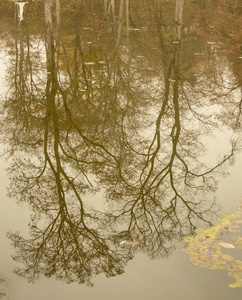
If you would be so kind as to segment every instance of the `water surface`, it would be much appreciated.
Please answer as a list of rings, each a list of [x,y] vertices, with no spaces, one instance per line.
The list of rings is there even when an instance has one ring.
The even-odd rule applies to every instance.
[[[227,269],[200,268],[189,263],[189,256],[185,250],[187,237],[194,237],[202,228],[207,229],[216,226],[222,213],[241,214],[234,207],[241,196],[242,155],[241,150],[241,4],[236,1],[170,1],[63,1],[46,0],[23,2],[2,1],[0,5],[1,29],[0,43],[1,91],[1,258],[2,295],[5,299],[76,299],[81,296],[87,299],[173,299],[241,299],[241,280],[234,289],[228,286],[235,281]],[[229,242],[234,248],[220,248],[237,261],[241,261],[241,245],[234,243],[233,238],[241,236],[241,226],[239,222],[236,231],[222,234],[216,243]],[[242,270],[238,268],[238,277]]]

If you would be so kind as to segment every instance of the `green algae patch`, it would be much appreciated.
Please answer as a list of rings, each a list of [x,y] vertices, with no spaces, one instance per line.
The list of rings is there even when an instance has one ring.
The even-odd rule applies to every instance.
[[[229,275],[235,279],[235,282],[228,286],[232,288],[238,287],[242,287],[242,261],[237,260],[233,257],[233,253],[234,249],[242,249],[242,238],[238,236],[232,243],[227,243],[222,240],[224,233],[237,232],[239,227],[238,224],[242,223],[241,222],[241,215],[242,201],[238,201],[238,205],[236,207],[236,212],[240,213],[231,213],[223,214],[215,225],[211,227],[206,229],[202,228],[197,229],[195,235],[184,238],[186,245],[185,251],[189,254],[189,261],[192,265],[214,270],[222,269],[227,270]],[[225,248],[229,249],[230,254],[223,253]]]

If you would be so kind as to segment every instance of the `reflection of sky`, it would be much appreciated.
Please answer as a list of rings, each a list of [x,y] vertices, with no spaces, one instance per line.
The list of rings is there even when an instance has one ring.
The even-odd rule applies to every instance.
[[[3,157],[0,157],[0,193],[1,197],[0,216],[0,267],[1,265],[0,274],[2,276],[9,280],[4,292],[10,293],[16,289],[22,280],[12,273],[14,268],[15,264],[10,255],[14,254],[14,250],[6,236],[6,234],[9,230],[15,232],[19,230],[25,235],[28,236],[28,232],[29,212],[26,205],[22,204],[18,206],[14,201],[14,199],[7,198],[7,192],[6,188],[9,184],[8,176],[6,170],[7,164]],[[17,295],[13,297],[8,296],[3,299],[20,299]],[[4,153],[4,147],[0,143],[0,154]],[[22,285],[24,287],[26,283]],[[26,300],[29,298],[25,298]]]

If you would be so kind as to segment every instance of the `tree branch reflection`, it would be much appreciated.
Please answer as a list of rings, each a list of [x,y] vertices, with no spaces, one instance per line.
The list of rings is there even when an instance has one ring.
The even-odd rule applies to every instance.
[[[16,248],[15,259],[26,264],[17,270],[18,274],[34,281],[41,273],[48,277],[53,276],[65,281],[91,284],[92,276],[103,272],[108,276],[114,276],[122,273],[126,264],[138,250],[147,253],[151,258],[166,257],[173,252],[175,242],[185,235],[192,234],[200,222],[210,224],[216,209],[210,195],[217,185],[215,176],[234,155],[236,144],[232,144],[231,152],[210,168],[200,161],[200,154],[205,151],[200,136],[216,123],[208,120],[207,115],[197,111],[201,106],[192,84],[185,81],[181,67],[187,48],[182,44],[183,0],[176,0],[172,39],[168,47],[163,35],[159,30],[159,53],[163,62],[159,75],[140,67],[127,27],[128,1],[120,1],[119,22],[115,22],[115,1],[105,1],[103,9],[104,24],[100,35],[104,42],[103,50],[92,41],[84,42],[94,35],[94,18],[84,20],[83,8],[93,11],[95,7],[85,3],[76,3],[72,26],[66,37],[62,36],[61,6],[58,1],[44,0],[44,40],[38,40],[40,47],[26,39],[29,56],[25,56],[23,35],[20,42],[21,64],[15,61],[16,77],[4,106],[5,114],[5,137],[9,143],[9,155],[12,159],[11,174],[11,195],[20,201],[29,203],[34,211],[30,226],[30,238],[24,238],[18,233],[8,233]],[[100,190],[105,192],[105,199],[109,206],[104,211],[89,207],[87,199]],[[83,25],[92,24],[88,39],[83,34]],[[130,247],[122,246],[124,240],[138,243]],[[44,42],[46,62],[40,49]],[[36,68],[32,67],[37,56],[40,62]],[[160,25],[155,9],[155,26]],[[204,129],[199,131],[201,123]]]

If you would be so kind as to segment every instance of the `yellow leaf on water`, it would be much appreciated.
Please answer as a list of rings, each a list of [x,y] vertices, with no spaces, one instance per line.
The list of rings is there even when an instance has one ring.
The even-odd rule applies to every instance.
[[[226,248],[234,248],[236,247],[232,244],[223,242],[220,242],[219,245]]]

